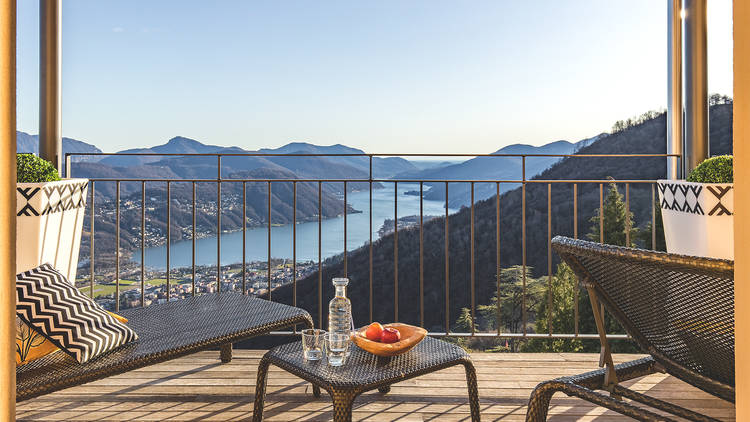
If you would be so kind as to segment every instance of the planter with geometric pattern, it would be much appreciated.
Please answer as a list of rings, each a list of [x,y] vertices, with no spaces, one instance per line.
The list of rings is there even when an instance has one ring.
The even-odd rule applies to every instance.
[[[658,180],[657,184],[667,249],[671,253],[734,260],[733,217],[733,183],[698,183],[681,180]]]
[[[39,183],[17,183],[16,232],[16,273],[20,273],[36,267],[44,263],[49,263],[71,281],[75,282],[79,251],[86,204],[88,183],[88,179],[64,179],[59,181]]]

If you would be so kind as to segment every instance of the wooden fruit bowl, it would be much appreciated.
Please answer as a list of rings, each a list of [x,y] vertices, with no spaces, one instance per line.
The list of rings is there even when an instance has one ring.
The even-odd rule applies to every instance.
[[[383,325],[384,328],[394,328],[400,332],[401,340],[395,343],[383,343],[370,340],[365,336],[366,326],[359,329],[355,332],[354,339],[355,344],[362,349],[378,356],[387,357],[396,356],[407,352],[423,340],[427,333],[425,329],[401,323],[392,323]]]

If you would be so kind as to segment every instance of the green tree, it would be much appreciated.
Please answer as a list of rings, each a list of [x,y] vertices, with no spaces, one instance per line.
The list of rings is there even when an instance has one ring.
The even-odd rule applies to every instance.
[[[613,181],[609,183],[607,192],[603,202],[603,224],[604,234],[603,239],[606,244],[622,246],[635,246],[634,241],[638,234],[638,230],[633,221],[633,213],[627,210],[623,197],[619,192],[616,183]],[[589,221],[593,223],[587,236],[588,239],[594,241],[600,241],[600,209],[596,208],[593,215]],[[627,242],[627,236],[628,230],[630,233],[630,243]]]
[[[661,208],[659,203],[657,200],[653,205],[654,219],[656,224],[655,245],[653,244],[652,231],[652,222],[649,221],[638,235],[640,246],[646,249],[651,249],[659,251],[666,251],[666,246],[664,230],[661,213]]]
[[[566,263],[560,263],[549,288],[545,290],[544,299],[539,302],[536,313],[537,317],[534,329],[536,333],[548,333],[551,323],[552,333],[575,333],[576,299],[576,290],[578,294],[578,332],[582,334],[596,334],[597,330],[587,290],[580,286],[577,278],[571,268]],[[598,340],[536,338],[531,340],[522,347],[520,351],[529,352],[598,352],[600,347]],[[620,353],[634,353],[639,351],[633,342],[627,341],[611,341],[612,351]],[[626,332],[615,319],[605,312],[605,329],[608,334],[622,334]],[[552,309],[550,313],[548,299],[546,294],[551,294]]]
[[[576,297],[578,293],[578,332],[588,334],[597,332],[596,326],[587,291],[580,287],[576,276],[566,264],[562,263],[558,267],[549,286],[545,285],[544,300],[539,301],[536,311],[537,316],[534,329],[538,333],[548,333],[552,326],[552,332],[565,333],[575,333]],[[622,246],[635,246],[634,240],[639,236],[633,220],[633,213],[628,211],[622,196],[613,180],[609,185],[602,207],[603,217],[603,239],[605,243]],[[598,351],[599,347],[598,341],[583,341],[579,339],[533,339],[523,347],[523,351],[576,352],[582,351],[593,352]],[[592,225],[587,238],[593,241],[600,241],[600,209],[596,208],[590,221]],[[608,334],[624,333],[622,327],[612,317],[605,313],[605,329]],[[612,342],[613,350],[621,352],[633,352],[637,350],[631,342]],[[630,229],[630,243],[626,235]],[[549,303],[550,295],[552,308]]]
[[[581,294],[582,290],[578,284],[578,279],[567,264],[562,263],[557,266],[557,270],[546,293],[551,295],[552,308],[550,313],[549,299],[540,301],[537,311],[538,316],[535,326],[536,333],[548,333],[550,325],[553,332],[568,333],[575,333],[576,303],[575,290],[579,290],[579,310],[580,308],[580,299],[586,297]],[[579,352],[585,350],[581,339],[537,339],[530,340],[523,348],[524,351],[535,352]]]
[[[472,322],[477,332],[498,332],[498,320],[501,326],[500,331],[522,334],[524,325],[524,272],[522,266],[516,265],[501,270],[499,275],[500,289],[500,304],[498,308],[498,297],[495,293],[488,304],[477,306],[474,320],[472,321],[470,308],[463,308],[451,329],[455,332],[471,332]],[[526,285],[525,306],[526,328],[529,333],[534,331],[533,323],[539,304],[545,297],[545,289],[546,277],[536,278],[532,277],[533,268],[526,266]],[[521,341],[514,339],[505,340],[488,337],[475,337],[466,339],[460,339],[456,342],[467,349],[491,351],[518,351],[521,345]]]

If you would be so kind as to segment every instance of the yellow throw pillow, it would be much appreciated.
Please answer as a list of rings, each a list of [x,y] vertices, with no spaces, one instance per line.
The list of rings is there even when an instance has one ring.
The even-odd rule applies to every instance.
[[[25,364],[60,350],[60,349],[49,340],[31,328],[24,322],[20,318],[16,317],[17,332],[16,341],[16,364],[21,365]],[[129,319],[111,312],[107,312],[121,323],[127,323]]]
[[[107,311],[109,314],[120,322],[124,324],[128,323],[128,319],[124,317],[109,311]]]

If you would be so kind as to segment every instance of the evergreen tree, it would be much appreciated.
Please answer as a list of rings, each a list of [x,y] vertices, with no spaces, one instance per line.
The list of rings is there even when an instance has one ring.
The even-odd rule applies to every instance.
[[[658,251],[666,251],[666,245],[660,205],[657,200],[653,205],[654,219],[656,223],[656,230],[655,245],[652,245],[653,241],[652,236],[652,224],[650,220],[643,229],[639,234],[639,238],[641,247]]]
[[[501,325],[500,330],[504,332],[522,333],[524,320],[523,267],[516,265],[500,270],[500,305],[498,314],[498,294],[494,294],[488,304],[477,306],[474,320],[472,321],[470,308],[462,308],[460,314],[452,327],[452,332],[470,333],[473,322],[476,332],[498,332],[498,320]],[[526,266],[526,293],[525,297],[527,332],[533,332],[532,322],[536,319],[536,311],[539,307],[540,301],[546,300],[545,291],[546,277],[536,278],[532,277],[533,268]],[[505,340],[489,337],[476,337],[465,339],[458,339],[456,343],[468,349],[490,351],[518,351],[522,342],[516,339]]]
[[[575,333],[575,295],[578,290],[579,333],[596,333],[596,326],[587,291],[579,286],[577,278],[573,271],[563,262],[559,266],[550,286],[546,288],[544,300],[540,301],[536,311],[537,317],[535,327],[536,333],[547,333],[551,324],[553,332]],[[604,231],[603,236],[604,243],[621,246],[635,246],[634,239],[639,236],[633,220],[633,213],[627,210],[622,196],[619,192],[615,183],[611,182],[603,202],[602,212],[604,217],[603,226]],[[599,347],[598,341],[583,341],[579,339],[534,339],[524,346],[523,351],[574,352],[580,351],[595,352]],[[590,221],[592,225],[587,238],[593,241],[600,241],[600,209],[596,208]],[[624,333],[623,329],[612,317],[605,313],[605,329],[608,334]],[[612,342],[613,350],[621,352],[633,352],[638,350],[631,342]],[[547,295],[552,295],[552,309],[550,310]],[[630,243],[626,236],[630,229]]]
[[[638,234],[638,230],[633,221],[633,213],[627,210],[623,197],[619,192],[616,183],[610,182],[606,196],[603,202],[603,228],[604,230],[603,243],[621,246],[635,246],[634,241]],[[590,231],[587,235],[587,239],[598,242],[601,238],[600,233],[600,209],[596,208],[593,215],[589,221],[592,223]],[[628,230],[630,233],[630,243],[626,242]]]

